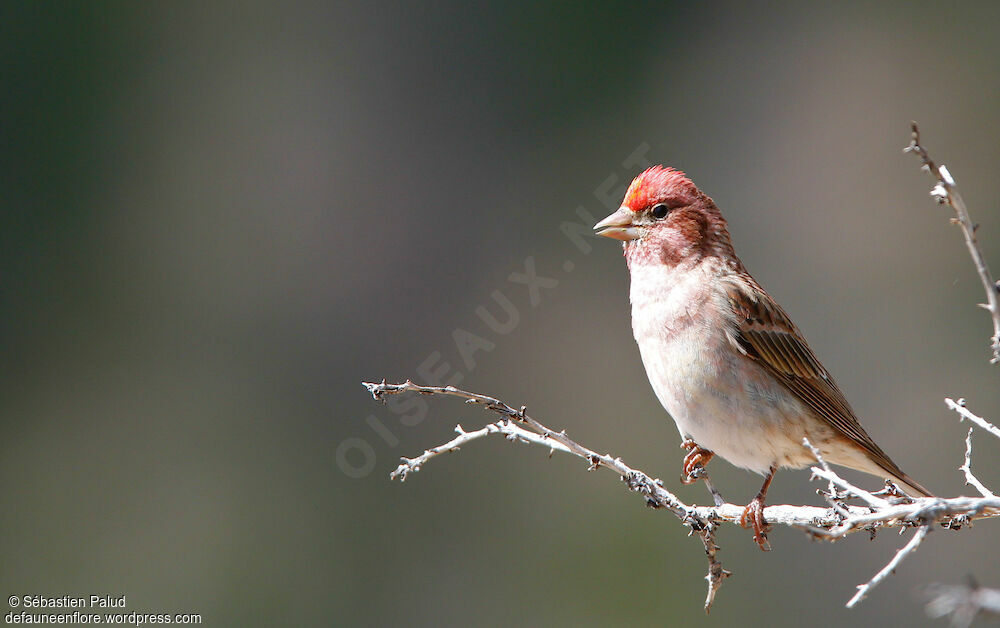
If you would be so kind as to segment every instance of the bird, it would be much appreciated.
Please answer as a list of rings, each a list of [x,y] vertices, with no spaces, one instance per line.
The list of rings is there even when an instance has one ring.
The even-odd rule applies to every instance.
[[[738,523],[754,531],[754,540],[763,551],[769,548],[764,510],[767,491],[778,468],[803,468],[816,462],[815,455],[802,444],[806,437],[827,462],[895,480],[911,496],[932,496],[929,491],[901,470],[864,430],[847,399],[784,310],[750,274],[734,250],[727,222],[714,201],[697,187],[682,171],[660,165],[642,171],[627,189],[620,208],[593,226],[597,235],[622,241],[629,275],[632,329],[649,382],[660,403],[674,420],[687,452],[682,465],[682,483],[694,483],[714,455],[765,477],[761,490],[745,507]]]

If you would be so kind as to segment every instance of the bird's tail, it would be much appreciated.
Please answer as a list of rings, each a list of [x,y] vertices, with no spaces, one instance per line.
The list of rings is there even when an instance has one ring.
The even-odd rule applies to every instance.
[[[935,497],[932,493],[922,485],[904,472],[880,449],[872,442],[870,447],[865,447],[864,456],[857,456],[849,460],[833,458],[827,454],[828,461],[884,478],[888,477],[898,483],[905,493],[912,497]]]

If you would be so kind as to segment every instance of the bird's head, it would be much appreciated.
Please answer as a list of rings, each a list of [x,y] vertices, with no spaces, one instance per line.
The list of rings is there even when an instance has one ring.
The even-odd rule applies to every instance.
[[[627,190],[621,208],[593,226],[598,235],[624,241],[625,253],[630,262],[646,260],[676,265],[683,261],[700,258],[706,254],[732,252],[727,224],[712,199],[699,190],[683,172],[661,166],[653,166],[636,177]]]

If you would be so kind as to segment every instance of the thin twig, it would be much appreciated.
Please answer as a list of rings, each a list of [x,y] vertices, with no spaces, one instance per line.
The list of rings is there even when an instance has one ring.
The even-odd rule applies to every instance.
[[[962,419],[966,419],[1000,439],[1000,428],[999,428],[985,419],[974,414],[967,409],[965,399],[961,398],[956,402],[950,398],[946,398],[945,402],[949,409],[953,410],[959,414]]]
[[[557,432],[546,427],[529,416],[523,407],[517,410],[496,398],[461,390],[451,386],[443,387],[420,386],[408,380],[401,384],[363,383],[376,400],[388,395],[409,391],[425,394],[453,396],[465,399],[467,403],[479,404],[507,419],[518,423],[540,436],[544,440],[521,438],[525,442],[543,444],[551,450],[553,442],[562,446],[557,448],[587,460],[591,470],[603,467],[610,469],[619,474],[631,490],[644,494],[649,505],[669,510],[702,539],[709,562],[708,587],[705,610],[709,611],[724,578],[729,575],[715,556],[719,548],[715,542],[715,526],[722,520],[736,521],[742,512],[738,507],[730,505],[724,518],[714,510],[688,506],[663,487],[660,481],[628,466],[618,458],[600,454],[575,442],[563,432]],[[457,440],[462,444],[501,431],[485,429],[465,433],[442,446],[434,448],[437,452],[426,451],[417,466],[429,459],[454,448],[449,446]],[[401,467],[410,467],[413,463],[404,458]],[[408,473],[397,468],[396,473]]]
[[[716,506],[720,506],[726,503],[724,498],[714,485],[710,478],[706,468],[702,466],[694,469],[690,474],[691,478],[699,479],[702,481],[712,497]]]
[[[546,446],[550,448],[550,454],[557,450],[569,453],[573,453],[561,444],[523,429],[506,419],[486,425],[482,429],[471,432],[465,432],[461,425],[456,425],[455,431],[459,434],[456,438],[439,446],[426,450],[421,455],[414,458],[401,458],[402,462],[395,470],[390,473],[390,479],[400,478],[401,483],[405,481],[410,473],[418,472],[424,463],[433,458],[443,454],[458,451],[462,445],[490,434],[497,433],[503,434],[512,440],[516,439],[523,442]]]
[[[971,470],[972,436],[974,427],[969,429],[966,439],[966,447],[964,459],[964,464],[958,469],[964,472],[966,479],[966,484],[971,485],[977,489],[982,496],[989,498],[996,498],[995,494],[984,486],[974,475]]]
[[[846,605],[848,608],[852,608],[859,602],[865,598],[869,591],[880,583],[893,572],[898,565],[911,553],[919,546],[930,530],[929,524],[918,527],[912,539],[898,551],[891,561],[870,580],[866,583],[858,586],[857,592]]]
[[[986,293],[987,303],[979,305],[991,314],[994,333],[990,341],[992,353],[991,363],[1000,363],[1000,286],[990,272],[975,235],[977,227],[972,221],[965,203],[952,176],[945,165],[936,166],[926,150],[920,143],[919,129],[916,122],[911,122],[911,143],[903,152],[913,152],[921,159],[924,170],[932,174],[938,182],[931,192],[931,196],[939,203],[949,205],[954,209],[956,216],[952,221],[961,228],[966,244]]]
[[[831,477],[828,481],[829,485],[829,495],[824,495],[828,503],[843,517],[849,517],[850,515],[846,508],[842,504],[837,501],[838,492],[834,482]],[[819,449],[812,445],[808,438],[803,438],[803,445],[809,449],[825,471],[833,474],[832,470],[829,465],[824,459]]]
[[[870,492],[855,486],[842,478],[827,467],[827,468],[810,467],[810,469],[814,476],[823,479],[844,489],[862,499],[871,506],[877,509],[886,508],[891,505],[889,501],[875,496]]]

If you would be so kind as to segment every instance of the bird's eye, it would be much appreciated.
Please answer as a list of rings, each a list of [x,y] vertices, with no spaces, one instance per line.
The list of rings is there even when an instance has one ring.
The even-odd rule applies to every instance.
[[[657,219],[661,219],[667,216],[669,209],[667,205],[662,203],[654,206],[651,211],[652,216]]]

